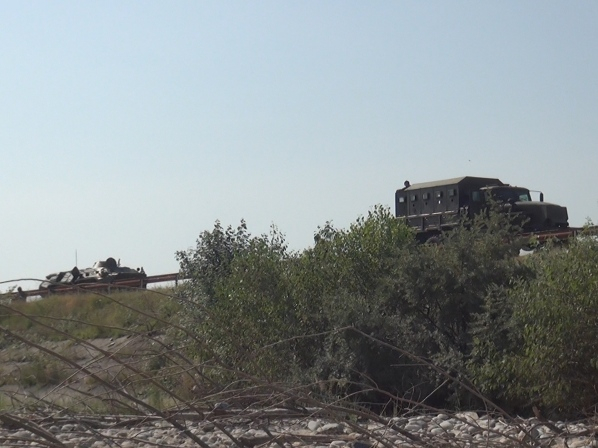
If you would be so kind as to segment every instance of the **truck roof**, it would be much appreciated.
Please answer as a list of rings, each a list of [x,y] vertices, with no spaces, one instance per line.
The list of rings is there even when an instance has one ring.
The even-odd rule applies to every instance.
[[[493,178],[488,178],[469,176],[460,177],[448,179],[429,182],[418,183],[410,185],[401,189],[403,191],[417,190],[424,188],[432,188],[441,186],[454,185],[462,183],[464,181],[469,181],[469,180],[478,182],[482,181],[486,186],[492,185],[496,185],[500,186],[504,185],[499,179]]]

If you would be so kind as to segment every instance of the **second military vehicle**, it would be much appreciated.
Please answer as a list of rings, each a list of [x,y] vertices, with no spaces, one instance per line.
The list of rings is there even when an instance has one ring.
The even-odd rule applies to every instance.
[[[112,282],[128,279],[145,279],[147,276],[143,268],[134,269],[120,265],[120,260],[117,262],[114,258],[110,257],[105,260],[96,262],[91,268],[86,268],[80,270],[76,267],[69,271],[62,271],[50,274],[46,276],[46,280],[40,284],[40,289],[52,289],[61,286],[79,285],[89,283],[114,283]]]
[[[539,191],[539,200],[533,200],[529,189],[506,184],[495,178],[465,176],[457,178],[415,184],[411,185],[407,180],[402,188],[396,191],[395,200],[396,217],[405,218],[409,225],[416,229],[418,240],[425,241],[437,236],[440,232],[455,226],[463,217],[470,218],[487,208],[492,201],[513,216],[517,217],[523,231],[528,233],[541,232],[568,228],[568,215],[566,207],[550,203],[544,202],[543,194]]]

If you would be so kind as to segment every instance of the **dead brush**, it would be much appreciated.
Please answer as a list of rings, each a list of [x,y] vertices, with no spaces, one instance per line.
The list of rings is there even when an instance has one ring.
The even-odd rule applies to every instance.
[[[178,322],[176,312],[165,317],[116,295],[97,295],[105,302],[135,317],[128,327],[106,327],[122,336],[97,340],[83,339],[64,329],[65,317],[55,316],[50,318],[31,311],[25,306],[1,305],[4,314],[30,323],[12,328],[4,322],[0,327],[6,340],[39,353],[30,367],[21,367],[20,374],[12,388],[4,386],[0,389],[3,427],[28,430],[36,441],[47,446],[65,446],[48,431],[51,426],[75,422],[83,433],[101,440],[102,428],[115,427],[140,428],[157,422],[178,429],[182,435],[202,447],[208,446],[193,429],[211,427],[238,447],[294,444],[298,446],[324,445],[337,441],[364,447],[393,447],[401,440],[402,446],[425,447],[493,446],[492,434],[500,431],[466,415],[428,406],[424,397],[405,397],[381,390],[365,375],[354,390],[370,390],[387,399],[382,414],[360,402],[358,395],[350,392],[333,396],[322,392],[321,381],[303,382],[279,382],[249,374],[221,361],[208,342],[201,340]],[[350,333],[357,337],[399,352],[476,396],[483,405],[478,414],[499,419],[517,428],[517,436],[502,434],[509,446],[538,447],[537,427],[531,427],[483,397],[471,384],[448,373],[427,360],[414,356],[354,328],[346,327],[332,331]],[[422,434],[408,429],[404,422],[411,416],[432,415],[447,414],[451,418],[488,436],[478,442],[448,434]],[[70,357],[42,341],[32,332],[39,330],[44,334],[53,332],[52,340],[67,340],[71,346],[85,347],[89,356]],[[321,421],[338,429],[332,433],[303,430],[313,421]],[[175,302],[165,306],[170,310],[175,309],[177,300],[172,294],[157,292],[159,300]],[[255,428],[253,435],[240,435],[229,428],[234,427]],[[554,433],[554,444],[580,434]],[[148,319],[152,319],[159,331],[140,331]],[[80,316],[72,324],[91,325],[92,317]],[[201,357],[194,356],[189,347],[200,347]],[[223,383],[221,378],[235,378]],[[316,335],[302,335],[308,339]]]

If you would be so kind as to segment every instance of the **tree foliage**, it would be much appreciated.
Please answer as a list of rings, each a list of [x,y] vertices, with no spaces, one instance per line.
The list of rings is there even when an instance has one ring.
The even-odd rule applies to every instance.
[[[501,339],[480,341],[479,346],[486,345],[480,353],[489,354],[491,358],[479,376],[479,380],[487,389],[497,391],[512,404],[525,407],[535,405],[555,414],[570,415],[582,412],[594,412],[598,399],[598,359],[596,343],[598,338],[598,242],[595,238],[582,238],[574,241],[565,247],[541,251],[525,261],[536,275],[533,281],[519,281],[500,296],[509,306],[508,316],[502,318],[503,326]],[[511,385],[506,389],[501,383]]]
[[[425,364],[432,363],[451,375],[484,391],[490,398],[502,400],[515,408],[537,403],[557,409],[568,396],[572,409],[588,408],[595,396],[597,358],[595,351],[597,307],[592,301],[598,287],[598,251],[594,239],[581,240],[565,250],[546,250],[525,259],[517,256],[522,243],[508,215],[492,212],[465,222],[441,236],[441,244],[418,244],[412,231],[384,207],[377,207],[345,229],[336,229],[330,222],[316,230],[313,246],[300,252],[288,251],[284,236],[274,226],[268,235],[251,236],[244,221],[236,229],[216,223],[213,230],[201,233],[194,249],[176,253],[182,270],[190,279],[181,289],[188,323],[203,344],[197,356],[214,356],[241,371],[276,381],[306,382],[320,385],[319,392],[335,395],[348,394],[360,400],[382,404],[392,396],[459,408],[478,405],[469,391]],[[578,391],[583,391],[584,400],[570,400]]]

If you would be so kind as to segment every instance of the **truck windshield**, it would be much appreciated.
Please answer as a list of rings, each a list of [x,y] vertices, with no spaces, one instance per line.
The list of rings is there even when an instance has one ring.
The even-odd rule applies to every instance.
[[[521,201],[531,201],[531,196],[529,190],[521,188],[497,188],[492,190],[492,196],[495,200],[507,202],[510,201],[520,202]]]

